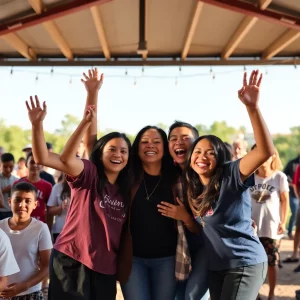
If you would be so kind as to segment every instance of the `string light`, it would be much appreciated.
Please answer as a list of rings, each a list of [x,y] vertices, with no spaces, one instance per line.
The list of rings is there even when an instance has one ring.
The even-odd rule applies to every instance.
[[[11,66],[10,75],[13,75],[13,67],[12,68]]]
[[[70,76],[69,83],[69,85],[72,85],[72,76]]]
[[[210,75],[213,76],[213,71],[211,66],[210,69]]]
[[[128,74],[128,70],[126,68],[125,72],[125,76],[129,75]]]
[[[144,65],[142,68],[142,76],[144,76]]]
[[[134,87],[136,87],[137,83],[136,76],[134,79]]]
[[[50,72],[51,74],[51,76],[53,76],[54,70],[54,68],[52,67]]]
[[[243,69],[245,73],[247,70],[245,65]]]
[[[178,78],[176,76],[175,81],[175,85],[177,88],[178,84]]]

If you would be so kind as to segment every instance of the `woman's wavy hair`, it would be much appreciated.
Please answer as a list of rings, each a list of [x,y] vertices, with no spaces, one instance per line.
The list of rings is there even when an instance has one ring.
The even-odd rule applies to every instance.
[[[118,176],[116,183],[118,186],[120,192],[124,199],[126,208],[128,203],[129,189],[128,178],[129,172],[130,160],[131,142],[125,134],[117,132],[112,132],[105,135],[98,140],[95,144],[90,155],[90,161],[96,165],[98,176],[98,191],[100,195],[102,190],[102,189],[108,181],[107,177],[104,171],[103,158],[103,150],[106,144],[111,140],[116,138],[120,138],[124,139],[128,147],[128,152],[129,156],[127,165],[121,170]]]
[[[223,171],[223,167],[224,163],[230,160],[229,156],[228,151],[223,141],[219,138],[213,135],[204,135],[195,140],[189,152],[186,164],[185,171],[185,176],[187,187],[188,201],[191,209],[194,215],[199,216],[204,216],[211,207],[214,202],[218,197],[220,189],[220,184],[222,179]],[[211,144],[215,154],[216,162],[216,166],[211,177],[207,186],[204,186],[198,174],[192,169],[191,164],[191,159],[194,149],[198,142],[203,139],[208,140]]]
[[[148,125],[141,129],[138,133],[132,145],[131,155],[132,167],[132,177],[134,185],[139,182],[144,171],[143,169],[142,162],[139,156],[139,145],[141,138],[146,131],[152,129],[156,130],[160,135],[162,139],[164,152],[162,159],[162,168],[161,172],[164,178],[171,184],[174,182],[178,175],[176,168],[173,163],[173,160],[169,152],[168,147],[168,141],[167,136],[164,130],[156,126]]]

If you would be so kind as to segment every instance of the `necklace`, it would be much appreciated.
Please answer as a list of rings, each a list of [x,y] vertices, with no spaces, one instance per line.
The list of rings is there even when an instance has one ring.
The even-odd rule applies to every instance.
[[[148,194],[148,193],[144,177],[143,176],[143,180],[146,193],[146,200],[150,200],[150,198],[155,191],[159,184],[161,180],[161,176],[158,182],[150,194]]]

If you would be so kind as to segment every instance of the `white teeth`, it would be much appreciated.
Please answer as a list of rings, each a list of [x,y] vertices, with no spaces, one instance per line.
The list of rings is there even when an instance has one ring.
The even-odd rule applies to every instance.
[[[117,160],[111,160],[111,162],[117,164],[121,164],[121,161]]]
[[[204,163],[197,163],[195,164],[199,167],[208,167],[208,164]]]
[[[149,151],[144,153],[147,155],[155,155],[157,153],[155,152],[151,152]]]

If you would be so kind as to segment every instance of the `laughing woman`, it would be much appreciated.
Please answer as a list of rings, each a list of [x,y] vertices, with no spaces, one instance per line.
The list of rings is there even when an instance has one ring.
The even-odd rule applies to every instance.
[[[243,86],[238,93],[239,98],[246,107],[253,129],[257,147],[242,158],[233,162],[226,162],[226,149],[224,143],[217,137],[212,135],[202,136],[197,139],[192,146],[188,158],[186,172],[188,195],[190,206],[197,220],[202,226],[209,272],[209,285],[211,300],[254,300],[265,278],[267,269],[267,259],[265,251],[258,238],[254,233],[252,226],[251,213],[251,199],[247,188],[254,185],[253,172],[275,152],[273,143],[258,106],[259,92],[262,75],[259,76],[258,71],[253,71],[248,82],[245,72]]]
[[[126,215],[127,175],[127,164],[129,156],[130,142],[124,134],[115,132],[105,135],[96,142],[90,156],[90,160],[76,158],[76,152],[84,134],[95,117],[94,107],[90,106],[86,110],[82,120],[66,144],[64,150],[60,155],[47,151],[43,130],[43,123],[46,113],[46,104],[40,105],[38,98],[31,98],[30,103],[26,102],[29,118],[32,124],[32,148],[35,161],[39,164],[56,169],[66,174],[66,177],[71,189],[71,199],[65,225],[56,241],[51,257],[50,268],[50,275],[49,300],[63,299],[68,300],[88,300],[97,299],[114,300],[116,296],[117,255],[119,248],[121,234]]]

